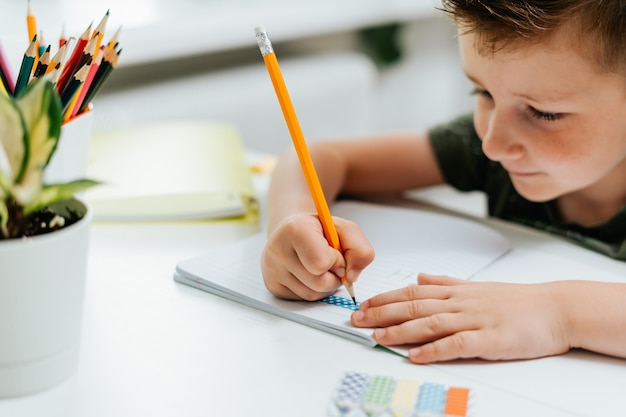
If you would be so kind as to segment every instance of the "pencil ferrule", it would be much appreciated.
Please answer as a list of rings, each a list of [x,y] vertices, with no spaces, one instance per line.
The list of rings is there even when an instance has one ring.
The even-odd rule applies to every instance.
[[[271,41],[270,40],[267,34],[267,32],[263,31],[264,32],[257,33],[256,37],[258,45],[260,49],[262,57],[263,56],[273,53],[274,52]]]

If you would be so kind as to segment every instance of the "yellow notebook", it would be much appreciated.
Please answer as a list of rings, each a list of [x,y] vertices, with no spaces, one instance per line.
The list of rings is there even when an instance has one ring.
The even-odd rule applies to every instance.
[[[149,220],[212,219],[256,215],[258,211],[258,205],[249,168],[246,164],[244,150],[238,131],[232,126],[201,122],[179,121],[146,124],[118,130],[94,132],[90,144],[88,178],[104,183],[87,191],[84,196],[94,210],[95,220]]]

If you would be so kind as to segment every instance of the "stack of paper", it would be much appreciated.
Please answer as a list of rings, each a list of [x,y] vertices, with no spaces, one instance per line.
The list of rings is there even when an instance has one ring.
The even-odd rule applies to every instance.
[[[221,218],[247,215],[258,210],[256,198],[249,169],[245,161],[244,149],[237,130],[227,125],[198,122],[161,122],[120,130],[95,132],[91,140],[88,170],[88,178],[104,182],[101,186],[95,187],[86,193],[86,198],[94,210],[95,218],[101,220],[157,220]]]

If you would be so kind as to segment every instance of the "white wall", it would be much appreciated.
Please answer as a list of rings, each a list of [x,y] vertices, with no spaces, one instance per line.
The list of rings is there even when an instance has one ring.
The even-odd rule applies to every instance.
[[[344,33],[275,46],[284,77],[306,138],[312,140],[340,137],[357,137],[377,132],[417,129],[428,127],[471,109],[470,85],[463,75],[459,58],[455,29],[445,17],[427,17],[404,26],[399,35],[404,55],[401,61],[387,67],[376,67],[371,59],[363,53],[355,33]],[[255,50],[253,56],[231,66],[218,65],[214,68],[185,75],[183,69],[190,65],[189,60],[169,66],[170,76],[156,76],[154,81],[134,86],[131,79],[118,80],[118,84],[130,84],[99,95],[94,103],[96,107],[94,125],[95,130],[115,128],[156,120],[189,118],[231,123],[239,128],[246,147],[276,154],[291,146],[291,141],[265,67]],[[482,195],[457,193],[446,187],[435,188],[414,193],[414,197],[475,215],[484,215],[484,200]]]
[[[400,36],[400,41],[405,55],[400,63],[382,70],[380,77],[380,83],[377,116],[377,129],[382,131],[421,128],[447,120],[461,112],[469,111],[472,106],[472,100],[469,94],[472,85],[464,78],[459,57],[455,29],[445,16],[420,20],[404,27]]]
[[[173,119],[198,119],[232,124],[238,128],[247,147],[265,152],[278,153],[292,145],[291,140],[266,68],[260,57],[257,63],[130,88],[97,97],[94,102],[95,112],[94,129],[99,130],[121,127],[158,120]],[[378,74],[371,61],[362,55],[352,52],[335,52],[281,60],[280,66],[305,137],[313,139],[367,134],[374,129],[373,115]]]
[[[283,73],[306,137],[311,140],[339,136],[358,136],[372,132],[409,129],[430,126],[470,108],[469,86],[461,73],[454,28],[445,17],[421,19],[404,27],[399,35],[404,55],[402,61],[380,69],[362,52],[355,34],[340,34],[276,46],[277,54]],[[166,118],[202,118],[233,123],[240,129],[247,145],[274,152],[282,149],[281,144],[290,144],[281,114],[265,68],[257,51],[250,62],[178,77],[176,66],[169,65],[170,76],[162,77],[154,82],[137,86],[130,85],[109,94],[105,91],[96,98],[96,129],[123,127],[130,124]],[[183,69],[188,63],[181,61],[180,65]]]

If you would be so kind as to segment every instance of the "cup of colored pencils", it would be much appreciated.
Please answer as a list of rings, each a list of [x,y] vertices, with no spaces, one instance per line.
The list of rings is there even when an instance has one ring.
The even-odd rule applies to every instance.
[[[42,77],[48,77],[55,85],[63,107],[63,121],[64,125],[80,115],[91,110],[91,103],[113,71],[116,67],[122,50],[119,46],[118,38],[121,27],[109,38],[105,40],[105,31],[109,16],[108,10],[96,27],[92,28],[93,24],[89,24],[81,35],[67,38],[62,34],[57,42],[47,45],[41,42],[41,34],[37,32],[36,18],[29,0],[26,20],[29,38],[18,72],[13,73],[0,43],[0,94],[18,96],[30,82]]]
[[[121,27],[109,38],[104,37],[109,15],[108,10],[95,28],[91,22],[78,37],[67,37],[63,34],[52,44],[45,44],[37,28],[37,21],[29,0],[26,20],[28,32],[27,45],[18,71],[14,73],[0,42],[0,94],[18,97],[30,83],[45,76],[55,85],[63,110],[63,117],[61,133],[56,149],[45,171],[46,183],[65,182],[86,177],[93,117],[92,101],[101,89],[116,67],[122,50],[119,45],[118,38]]]

